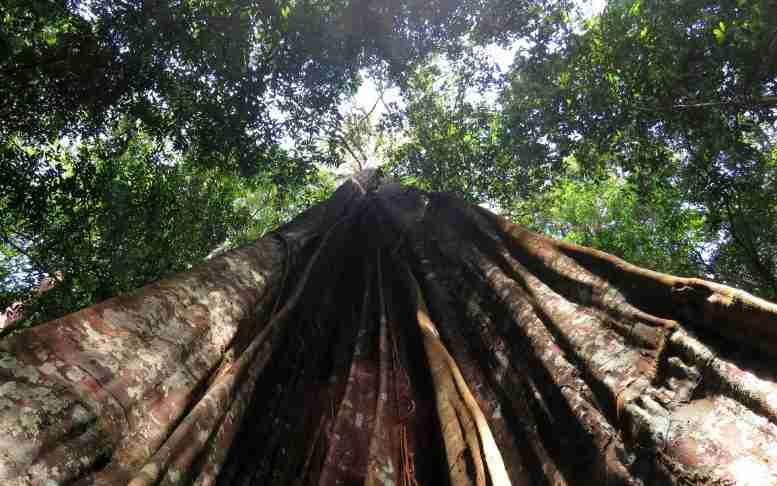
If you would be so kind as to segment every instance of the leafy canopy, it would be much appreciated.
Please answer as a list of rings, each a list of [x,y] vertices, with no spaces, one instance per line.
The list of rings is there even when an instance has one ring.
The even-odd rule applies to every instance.
[[[404,86],[409,72],[436,51],[457,51],[463,37],[488,42],[517,35],[504,26],[503,19],[537,17],[530,2],[495,0],[404,0],[388,2],[364,0],[284,0],[269,2],[218,0],[170,2],[152,1],[9,0],[0,7],[0,272],[2,306],[35,296],[25,312],[29,319],[43,320],[128,290],[184,268],[221,249],[256,237],[330,192],[334,182],[317,167],[341,161],[343,152],[321,142],[345,122],[336,107],[356,90],[365,72]]]

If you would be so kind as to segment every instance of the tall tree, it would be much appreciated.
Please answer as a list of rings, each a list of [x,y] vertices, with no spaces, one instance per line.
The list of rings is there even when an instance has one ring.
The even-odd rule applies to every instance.
[[[735,289],[697,279],[675,277],[636,267],[602,252],[544,237],[459,199],[382,182],[374,173],[362,173],[346,182],[334,196],[254,244],[226,253],[190,271],[0,341],[0,441],[11,446],[0,452],[0,479],[11,486],[52,482],[90,484],[404,484],[719,484],[777,480],[774,444],[777,439],[777,376],[770,364],[777,342],[777,306]]]
[[[485,41],[517,34],[515,21],[508,30],[494,23],[500,15],[524,19],[535,15],[526,3],[460,0],[382,2],[341,0],[268,2],[48,1],[7,1],[0,8],[0,280],[0,306],[24,300],[55,272],[65,277],[38,310],[28,306],[28,317],[40,321],[125,291],[184,268],[215,251],[255,237],[330,192],[333,187],[318,175],[320,163],[342,161],[344,151],[328,150],[327,138],[349,124],[334,108],[346,96],[353,94],[365,71],[402,85],[410,68],[440,50],[455,50],[464,35]],[[360,123],[352,118],[348,132],[357,135]]]

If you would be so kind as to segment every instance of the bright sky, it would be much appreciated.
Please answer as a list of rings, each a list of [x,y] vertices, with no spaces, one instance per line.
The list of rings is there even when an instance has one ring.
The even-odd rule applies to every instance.
[[[582,10],[585,18],[588,18],[594,15],[597,15],[602,12],[606,4],[606,0],[578,0],[578,4]]]

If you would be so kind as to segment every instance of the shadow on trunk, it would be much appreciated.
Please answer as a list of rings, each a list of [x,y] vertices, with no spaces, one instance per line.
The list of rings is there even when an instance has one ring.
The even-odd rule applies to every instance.
[[[537,235],[485,210],[446,195],[426,193],[383,181],[378,173],[366,170],[347,181],[332,197],[256,243],[215,257],[197,268],[51,322],[7,336],[0,343],[0,475],[3,484],[355,485],[714,484],[773,484],[777,479],[777,379],[772,365],[777,349],[777,306],[732,288],[698,279],[677,277],[639,268],[604,253]]]

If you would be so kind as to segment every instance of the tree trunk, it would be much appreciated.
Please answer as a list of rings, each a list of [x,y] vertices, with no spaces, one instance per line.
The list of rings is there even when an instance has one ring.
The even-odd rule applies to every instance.
[[[384,183],[370,170],[347,181],[332,198],[253,245],[226,253],[188,272],[0,340],[0,481],[3,485],[94,484],[276,485],[351,484],[387,485],[680,484],[777,484],[777,308],[738,290],[697,279],[675,277],[639,268],[604,253],[540,236],[453,197]]]

